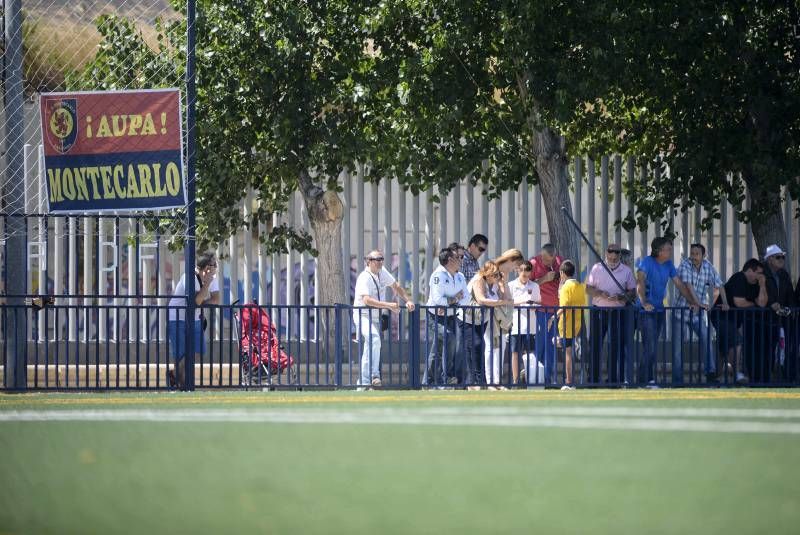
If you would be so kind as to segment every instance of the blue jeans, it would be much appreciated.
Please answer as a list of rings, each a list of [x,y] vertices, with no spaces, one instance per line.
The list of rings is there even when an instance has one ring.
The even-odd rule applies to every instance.
[[[467,385],[481,385],[483,377],[480,371],[480,360],[484,352],[483,347],[484,342],[483,337],[485,325],[480,323],[472,324],[458,320],[458,324],[460,333],[460,354],[463,361],[463,365],[458,367],[461,372],[460,381]]]
[[[683,380],[683,342],[690,338],[691,331],[696,334],[699,342],[699,351],[698,355],[705,358],[704,370],[706,374],[716,374],[716,360],[715,349],[711,343],[710,328],[707,313],[702,310],[695,314],[689,310],[675,309],[671,311],[672,315],[672,378],[673,384],[681,384]]]
[[[372,380],[380,377],[381,338],[379,320],[377,315],[373,316],[372,320],[368,317],[361,318],[359,314],[353,316],[363,344],[363,348],[361,360],[359,385],[370,386]]]
[[[555,314],[555,308],[550,308],[543,311],[537,310],[535,314],[536,316],[536,323],[535,350],[536,356],[539,361],[544,361],[545,375],[545,383],[551,383],[555,382],[555,347],[552,339],[556,336],[557,323],[553,322],[552,326],[548,329],[547,324],[548,320]]]
[[[439,384],[443,385],[447,384],[447,363],[453,361],[457,337],[455,326],[455,317],[435,316],[430,313],[426,313],[427,329],[427,342],[429,349],[427,356],[423,380],[423,385]]]
[[[642,359],[639,364],[638,373],[639,382],[646,383],[655,379],[655,367],[657,355],[658,340],[663,332],[666,320],[666,312],[662,310],[660,311],[646,312],[644,311],[640,312],[640,327],[642,335],[643,349]]]
[[[167,332],[173,358],[176,363],[180,361],[185,356],[186,336],[186,322],[182,320],[169,320]],[[194,321],[194,336],[195,354],[200,355],[204,354],[204,337],[200,320]]]

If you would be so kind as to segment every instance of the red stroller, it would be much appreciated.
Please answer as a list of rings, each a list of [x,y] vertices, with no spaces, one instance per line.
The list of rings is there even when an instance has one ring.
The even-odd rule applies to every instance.
[[[241,382],[242,386],[259,385],[272,385],[273,376],[287,370],[287,383],[291,385],[293,360],[285,351],[279,340],[275,326],[266,310],[254,304],[250,304],[243,307],[240,314],[234,311],[234,323],[238,332],[239,342],[240,370]]]

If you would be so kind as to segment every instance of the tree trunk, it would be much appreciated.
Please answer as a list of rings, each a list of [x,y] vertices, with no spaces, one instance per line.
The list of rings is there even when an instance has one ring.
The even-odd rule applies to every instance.
[[[345,293],[341,239],[343,212],[343,204],[336,191],[325,191],[314,182],[304,169],[299,175],[301,190],[306,207],[316,247],[319,253],[317,260],[317,274],[319,302],[317,305],[349,304]]]
[[[569,185],[565,169],[566,157],[559,136],[549,128],[533,132],[533,152],[549,231],[550,241],[555,246],[557,253],[565,259],[570,259],[576,264],[576,270],[580,272],[580,247],[578,235],[574,228],[565,216],[561,208],[565,208],[571,218],[573,213],[569,195]]]
[[[752,203],[751,208],[755,215],[751,220],[751,227],[757,250],[756,256],[761,258],[769,245],[776,244],[785,251],[787,242],[786,232],[780,201],[780,195],[774,192],[763,189],[756,178],[745,179],[750,193]]]
[[[526,121],[531,133],[531,150],[539,180],[549,232],[550,241],[555,247],[558,255],[575,263],[576,271],[580,273],[580,246],[578,233],[565,216],[561,208],[565,208],[571,218],[573,213],[569,196],[569,184],[565,170],[566,158],[565,150],[557,133],[548,127],[541,128],[541,118],[536,101],[530,98],[529,86],[535,81],[532,73],[526,69],[520,69],[517,76],[517,88],[523,102],[531,102],[531,107]],[[516,62],[519,67],[522,62]]]

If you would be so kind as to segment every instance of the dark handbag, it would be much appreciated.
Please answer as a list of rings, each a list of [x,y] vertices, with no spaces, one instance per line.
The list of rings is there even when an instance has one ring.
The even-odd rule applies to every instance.
[[[380,331],[388,331],[390,323],[390,318],[388,313],[381,313],[380,318]],[[376,279],[370,274],[376,287],[378,294],[378,300],[381,300],[380,288]]]

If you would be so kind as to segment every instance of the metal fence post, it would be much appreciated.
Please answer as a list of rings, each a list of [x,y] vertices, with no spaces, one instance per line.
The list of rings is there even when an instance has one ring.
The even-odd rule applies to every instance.
[[[196,239],[195,206],[195,163],[196,159],[195,142],[195,113],[196,99],[195,76],[195,40],[196,36],[195,15],[196,4],[194,0],[187,0],[187,60],[186,81],[187,115],[186,120],[187,130],[186,143],[187,165],[187,231],[188,237],[185,256],[185,281],[188,300],[186,312],[186,347],[185,363],[186,371],[184,389],[190,391],[194,390],[194,354],[196,350],[194,346],[195,288],[195,279],[194,275]]]
[[[416,390],[420,388],[419,368],[420,362],[420,312],[418,308],[408,314],[409,342],[409,362],[408,366],[409,374],[409,385]]]
[[[639,360],[638,355],[638,346],[635,339],[635,333],[637,308],[632,305],[626,305],[624,321],[625,323],[625,339],[624,343],[626,348],[625,353],[625,364],[624,377],[619,377],[623,384],[627,382],[630,387],[637,383],[637,376],[634,372],[634,365],[636,364],[638,369]]]
[[[24,216],[26,208],[23,204],[25,189],[24,162],[24,121],[23,110],[24,102],[22,68],[23,46],[23,30],[21,0],[11,0],[5,4],[5,66],[4,93],[6,118],[5,123],[6,174],[3,194],[7,204],[5,208],[10,215],[5,221],[5,291],[11,317],[5,328],[6,342],[11,351],[6,363],[6,388],[23,391],[27,386],[27,325],[23,294],[27,293],[27,266],[25,249],[27,220]]]
[[[343,343],[342,320],[341,315],[342,311],[346,306],[342,304],[336,304],[334,307],[334,344],[335,366],[335,385],[337,388],[342,386],[342,372],[343,350]],[[348,335],[345,339],[349,339]]]

